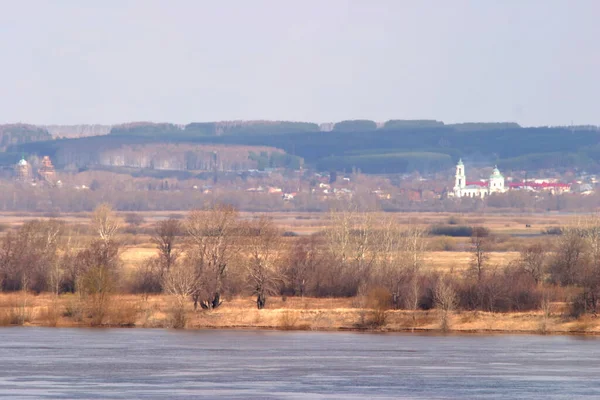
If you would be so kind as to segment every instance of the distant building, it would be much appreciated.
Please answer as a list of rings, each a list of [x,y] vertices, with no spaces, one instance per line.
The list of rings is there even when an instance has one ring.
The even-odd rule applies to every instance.
[[[291,192],[293,193],[284,193],[282,196],[283,200],[287,201],[291,201],[292,200],[296,197],[297,193],[295,192]]]
[[[41,166],[38,170],[38,175],[40,179],[49,182],[54,182],[56,177],[55,169],[49,157],[50,156],[44,156],[41,162]]]
[[[18,180],[23,181],[27,181],[31,179],[31,168],[29,163],[23,157],[15,166],[15,172]]]
[[[545,191],[549,192],[553,194],[561,194],[566,193],[571,191],[571,184],[566,183],[554,182],[547,182],[543,181],[541,182],[537,181],[514,182],[509,184],[510,190],[522,190],[541,191]]]
[[[469,182],[466,178],[465,168],[461,159],[456,166],[455,185],[452,192],[448,193],[450,197],[459,197],[484,198],[493,193],[506,193],[505,178],[495,166],[489,180],[473,181]]]

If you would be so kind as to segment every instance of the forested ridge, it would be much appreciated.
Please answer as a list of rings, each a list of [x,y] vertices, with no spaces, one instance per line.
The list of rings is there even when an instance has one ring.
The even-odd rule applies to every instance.
[[[12,153],[42,153],[52,156],[65,148],[74,149],[83,153],[116,148],[124,145],[156,143],[188,143],[257,146],[266,146],[284,150],[288,154],[301,157],[310,165],[322,170],[347,170],[358,169],[366,173],[434,172],[448,168],[460,157],[487,164],[498,164],[502,169],[521,170],[536,170],[548,168],[578,169],[592,171],[600,171],[600,128],[587,126],[567,127],[521,127],[515,123],[466,123],[447,125],[440,121],[421,120],[415,121],[393,120],[378,125],[373,120],[340,121],[327,130],[314,123],[266,121],[203,123],[193,123],[186,125],[142,123],[126,124],[113,127],[109,135],[92,137],[14,144],[7,149]]]

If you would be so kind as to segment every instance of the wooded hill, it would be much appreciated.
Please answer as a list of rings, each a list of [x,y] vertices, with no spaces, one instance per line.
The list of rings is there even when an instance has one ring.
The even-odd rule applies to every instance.
[[[134,123],[114,126],[108,135],[73,139],[66,139],[11,145],[7,151],[14,153],[34,153],[54,156],[63,152],[88,154],[133,145],[157,143],[184,143],[259,146],[282,149],[290,156],[278,166],[298,166],[297,156],[321,170],[360,170],[366,173],[403,173],[417,170],[424,173],[450,169],[459,157],[486,165],[496,164],[504,170],[577,169],[592,172],[600,171],[600,128],[592,126],[562,127],[540,127],[524,128],[515,123],[466,123],[447,125],[440,121],[428,120],[392,120],[382,124],[366,120],[340,121],[327,130],[314,123],[275,121],[243,121],[192,123],[184,126],[172,124]]]

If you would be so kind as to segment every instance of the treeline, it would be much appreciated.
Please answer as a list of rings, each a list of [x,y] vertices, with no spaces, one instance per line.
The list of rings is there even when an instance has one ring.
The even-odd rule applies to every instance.
[[[104,136],[10,146],[9,151],[44,154],[52,156],[65,147],[88,153],[142,143],[208,143],[229,145],[268,146],[284,150],[289,154],[304,158],[307,163],[326,169],[333,167],[349,170],[357,169],[374,173],[419,171],[425,173],[448,169],[448,161],[431,163],[431,157],[450,159],[452,163],[463,157],[485,160],[489,165],[498,164],[501,169],[526,170],[584,168],[590,171],[600,171],[600,144],[596,130],[589,127],[549,127],[523,128],[513,123],[498,123],[492,124],[470,123],[446,125],[439,121],[389,121],[379,128],[372,120],[341,121],[334,125],[331,131],[320,131],[319,126],[311,123],[257,121],[253,122],[195,123],[180,127],[173,124],[132,124],[114,127],[110,135]],[[403,162],[407,153],[413,153],[414,163]]]
[[[173,316],[175,326],[185,326],[185,304],[193,305],[194,309],[215,309],[227,298],[238,295],[254,295],[258,309],[264,308],[270,296],[346,297],[364,295],[375,299],[376,307],[383,311],[393,308],[417,311],[438,308],[446,315],[457,309],[496,312],[537,310],[548,306],[549,301],[567,301],[570,305],[570,315],[575,317],[597,311],[600,294],[600,220],[596,218],[562,230],[551,249],[535,243],[524,247],[518,260],[502,267],[490,264],[489,254],[494,238],[487,229],[476,227],[471,231],[469,268],[463,272],[431,269],[426,263],[427,230],[413,224],[401,225],[388,218],[381,218],[375,214],[358,212],[354,206],[331,212],[329,227],[322,233],[304,237],[289,237],[266,216],[244,221],[231,206],[221,205],[190,212],[184,220],[169,219],[158,222],[152,229],[151,240],[157,250],[157,255],[148,259],[132,274],[126,275],[119,255],[123,245],[118,234],[123,224],[109,206],[101,205],[93,213],[88,229],[94,239],[84,243],[77,239],[82,235],[58,220],[39,220],[26,222],[15,231],[8,232],[0,242],[0,285],[4,291],[25,291],[61,293],[76,293],[86,301],[86,311],[95,324],[101,324],[111,294],[120,292],[169,294],[174,301]]]
[[[599,171],[600,145],[597,137],[598,127],[583,126],[522,128],[517,123],[470,123],[448,124],[433,120],[389,120],[381,126],[370,120],[348,120],[333,124],[329,131],[322,131],[319,125],[313,123],[280,121],[236,121],[193,123],[184,126],[166,123],[131,123],[113,127],[109,136],[52,141],[46,130],[26,125],[9,125],[1,127],[2,144],[11,154],[32,153],[54,157],[59,151],[67,148],[90,155],[82,156],[83,163],[94,159],[94,152],[142,143],[212,143],[219,144],[276,147],[322,168],[329,168],[331,161],[325,158],[337,157],[343,159],[344,163],[338,163],[340,168],[355,169],[377,173],[392,172],[412,172],[414,167],[420,172],[433,172],[447,168],[446,163],[428,163],[431,154],[448,157],[454,162],[460,157],[484,160],[490,164],[497,164],[503,169],[526,170],[584,168],[591,171]],[[415,164],[401,162],[405,153],[412,153],[422,161]],[[393,167],[382,164],[381,159],[367,156],[383,155]]]
[[[52,140],[52,137],[46,129],[26,124],[8,124],[6,125],[0,125],[0,148],[4,150],[10,146],[31,142]]]
[[[242,135],[269,135],[288,134],[298,132],[318,132],[319,128],[318,124],[303,122],[273,121],[227,121],[223,122],[205,122],[201,123],[197,122],[182,126],[172,124],[136,123],[119,125],[112,128],[109,135],[139,136],[146,137],[160,140],[165,138],[165,135],[182,138],[199,136]]]

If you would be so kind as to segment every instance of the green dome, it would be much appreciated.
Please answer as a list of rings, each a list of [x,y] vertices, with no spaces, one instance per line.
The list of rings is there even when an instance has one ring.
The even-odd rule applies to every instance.
[[[502,175],[497,167],[498,166],[495,166],[491,175],[490,174],[490,179],[504,178],[504,176]]]

